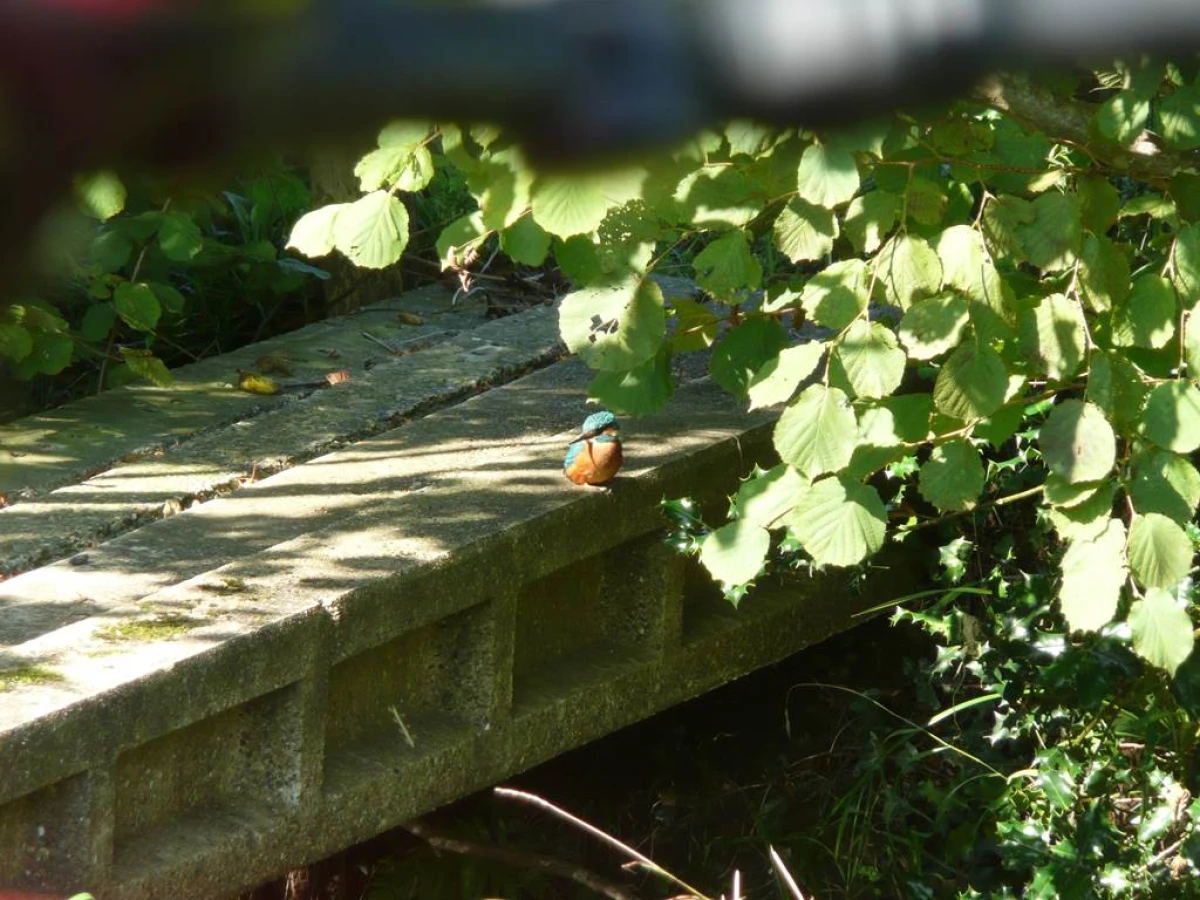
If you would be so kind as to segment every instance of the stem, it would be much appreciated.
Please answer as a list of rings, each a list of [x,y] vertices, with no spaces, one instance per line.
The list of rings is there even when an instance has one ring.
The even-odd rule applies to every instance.
[[[1003,506],[1018,502],[1041,494],[1044,490],[1044,484],[1020,492],[980,503],[971,509],[949,513],[922,522],[906,530],[913,532],[938,525],[984,510]]]

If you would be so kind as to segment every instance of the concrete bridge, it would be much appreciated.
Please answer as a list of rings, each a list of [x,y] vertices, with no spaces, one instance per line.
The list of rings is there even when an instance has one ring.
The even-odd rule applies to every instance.
[[[10,576],[0,584],[0,889],[90,890],[105,898],[224,897],[333,852],[753,670],[852,625],[852,613],[904,592],[913,581],[903,570],[880,573],[887,586],[856,592],[839,575],[764,585],[734,611],[697,568],[663,544],[660,499],[689,493],[717,509],[752,463],[769,459],[771,417],[745,413],[713,384],[686,377],[667,413],[627,423],[628,469],[610,494],[571,486],[558,472],[562,449],[583,416],[587,371],[560,358],[554,309],[540,306],[494,322],[449,306],[446,292],[433,288],[182,370],[175,389],[127,388],[14,424],[0,432],[0,568]],[[283,350],[300,381],[348,366],[351,382],[306,393],[256,397],[229,388],[237,369]],[[420,314],[424,325],[402,325],[396,311]]]

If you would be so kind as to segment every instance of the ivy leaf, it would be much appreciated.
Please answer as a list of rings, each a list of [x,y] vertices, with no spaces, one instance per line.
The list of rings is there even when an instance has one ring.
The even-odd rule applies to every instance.
[[[750,583],[762,572],[770,546],[770,535],[766,529],[745,519],[740,519],[728,523],[712,532],[705,538],[701,546],[699,558],[712,577],[727,590]]]
[[[947,293],[916,302],[905,314],[898,327],[898,334],[912,358],[923,361],[933,359],[958,345],[969,322],[969,308],[967,300],[959,295]]]
[[[302,216],[293,227],[286,247],[297,251],[310,258],[323,257],[334,250],[334,224],[337,214],[349,204],[331,204],[312,211]]]
[[[853,454],[857,435],[857,424],[855,414],[845,393],[838,389],[816,384],[806,388],[781,416],[774,431],[774,444],[782,460],[792,465],[809,478],[843,469],[849,462]]]
[[[158,387],[169,387],[173,382],[173,377],[163,362],[155,356],[150,350],[121,347],[120,351],[125,363],[133,373],[150,381]]]
[[[665,346],[653,357],[630,370],[623,372],[601,371],[593,378],[588,389],[589,397],[615,412],[638,416],[652,414],[664,407],[675,391],[670,365],[670,355]]]
[[[1136,580],[1145,587],[1174,588],[1190,573],[1193,555],[1193,546],[1184,529],[1167,517],[1156,513],[1135,516],[1129,530],[1128,551],[1130,567]]]
[[[181,212],[169,212],[162,215],[161,223],[158,230],[158,243],[164,255],[172,261],[189,262],[202,250],[203,240],[200,228],[190,216]]]
[[[1008,376],[1002,358],[988,346],[967,343],[959,346],[947,360],[939,372],[934,385],[933,398],[937,410],[953,418],[965,421],[985,418],[997,410],[1004,402],[1008,388]]]
[[[663,297],[657,283],[647,279],[628,278],[616,285],[585,288],[566,296],[560,308],[560,332],[569,349],[580,356],[590,368],[611,372],[628,372],[656,355],[665,338],[665,315]]]
[[[1044,298],[1021,319],[1021,346],[1026,355],[1036,361],[1039,367],[1051,380],[1060,381],[1073,377],[1083,363],[1086,350],[1084,341],[1085,323],[1079,305],[1062,294],[1054,294]]]
[[[1184,454],[1191,453],[1200,447],[1200,390],[1187,381],[1175,380],[1157,386],[1149,394],[1142,417],[1142,432],[1148,440],[1165,449]]]
[[[114,172],[106,170],[77,176],[74,180],[74,191],[77,202],[86,214],[102,222],[106,221],[124,210],[128,192],[120,179]]]
[[[1200,503],[1200,474],[1187,458],[1163,450],[1152,450],[1135,456],[1132,464],[1133,476],[1129,485],[1130,497],[1138,513],[1157,513],[1167,516],[1183,527],[1192,521],[1195,509]]]
[[[922,496],[941,511],[963,511],[973,508],[984,486],[984,471],[979,453],[967,440],[956,439],[935,447],[929,458],[921,467],[919,477],[919,490]]]
[[[895,237],[885,245],[875,258],[873,265],[875,274],[882,284],[889,301],[906,311],[918,299],[935,294],[940,290],[942,282],[942,265],[937,254],[923,238],[903,234]]]
[[[750,380],[747,391],[750,402],[750,411],[786,402],[791,398],[801,383],[815,372],[826,352],[826,346],[818,341],[786,348],[756,371]]]
[[[793,198],[781,212],[774,224],[775,245],[793,263],[822,259],[832,251],[834,240],[839,235],[837,221],[830,210],[810,204],[800,198]]]
[[[545,260],[552,240],[551,236],[538,225],[531,216],[526,215],[521,217],[500,233],[501,250],[513,261],[530,266],[541,266]]]
[[[861,319],[854,322],[837,340],[837,354],[857,397],[876,399],[892,394],[899,386],[904,375],[907,358],[905,352],[899,348],[897,338],[892,330],[877,322],[869,322]]]
[[[1179,668],[1192,654],[1194,643],[1194,634],[1191,618],[1170,593],[1157,587],[1147,591],[1144,599],[1136,601],[1131,606],[1128,620],[1132,634],[1133,649],[1140,656],[1152,664],[1164,669],[1173,677]]]
[[[820,207],[831,208],[852,200],[860,185],[860,178],[854,158],[848,151],[824,144],[814,143],[806,149],[801,159],[798,174],[799,196],[808,202]]]
[[[1034,221],[1017,227],[1028,258],[1033,265],[1048,271],[1062,271],[1073,265],[1082,247],[1082,212],[1078,196],[1050,192],[1037,198],[1033,203]]]
[[[1039,441],[1046,463],[1052,472],[1071,484],[1099,481],[1110,473],[1115,462],[1116,444],[1113,429],[1099,407],[1094,404],[1071,399],[1057,405],[1039,431]]]
[[[1127,300],[1116,307],[1112,314],[1112,343],[1117,346],[1158,349],[1167,345],[1175,335],[1176,328],[1177,308],[1175,291],[1166,279],[1154,274],[1144,274],[1135,280]]]
[[[140,282],[136,283],[122,282],[114,289],[113,302],[116,313],[131,327],[142,332],[153,332],[161,315],[161,308],[158,300],[153,291],[146,283]]]
[[[1158,112],[1161,123],[1161,133],[1167,144],[1178,150],[1193,150],[1200,146],[1200,93],[1195,86],[1180,88],[1160,103]]]
[[[1091,539],[1074,540],[1064,555],[1062,563],[1063,580],[1059,596],[1063,614],[1071,631],[1095,631],[1109,623],[1116,613],[1122,588],[1128,575],[1125,559],[1126,533],[1121,520],[1110,518],[1099,533]]]
[[[345,205],[336,215],[333,228],[334,242],[338,250],[357,266],[372,269],[381,269],[393,264],[399,260],[408,241],[409,215],[399,199],[385,191],[378,191],[365,195],[355,202]]]
[[[794,508],[809,486],[795,469],[782,463],[760,475],[746,480],[740,485],[735,501],[739,514],[739,518],[764,528],[779,526],[784,515]]]
[[[871,254],[875,252],[896,223],[901,207],[901,199],[894,194],[879,190],[874,190],[852,200],[845,213],[844,232],[857,252],[863,254]]]
[[[746,320],[728,333],[714,349],[710,362],[710,372],[715,381],[728,391],[738,396],[745,396],[755,373],[760,370],[788,344],[787,333],[780,324],[772,319],[756,318]]]
[[[829,477],[816,482],[800,499],[793,511],[785,519],[786,524],[818,565],[842,567],[856,565],[883,547],[886,530],[886,510],[875,488],[844,477]]]
[[[760,287],[762,280],[762,266],[752,252],[745,235],[740,230],[730,230],[710,244],[696,256],[693,263],[697,284],[715,299],[730,304],[738,302]]]

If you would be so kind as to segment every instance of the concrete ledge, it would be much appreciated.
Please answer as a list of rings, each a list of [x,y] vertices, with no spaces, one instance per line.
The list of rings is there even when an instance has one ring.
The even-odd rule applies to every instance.
[[[578,427],[588,373],[576,363],[557,364],[438,413],[280,472],[231,494],[112,538],[90,552],[85,565],[47,565],[0,583],[0,797],[0,886],[66,891],[88,889],[107,899],[229,895],[710,689],[852,625],[852,612],[908,591],[913,578],[897,569],[860,597],[838,576],[764,586],[734,612],[695,567],[662,545],[661,498],[687,494],[718,505],[753,463],[769,459],[771,417],[746,413],[708,382],[683,386],[665,414],[626,424],[629,467],[610,493],[573,487],[558,471],[565,443]]]

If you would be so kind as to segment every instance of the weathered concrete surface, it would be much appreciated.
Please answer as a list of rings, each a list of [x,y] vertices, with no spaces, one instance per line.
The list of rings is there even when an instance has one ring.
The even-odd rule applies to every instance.
[[[0,584],[0,886],[89,891],[109,898],[221,897],[376,834],[397,823],[737,677],[851,625],[851,613],[909,590],[908,573],[891,569],[862,596],[837,577],[765,586],[734,612],[695,567],[662,545],[660,499],[687,493],[716,504],[736,487],[736,476],[769,456],[771,417],[748,414],[705,381],[683,386],[666,413],[627,424],[628,467],[611,493],[573,487],[558,472],[564,444],[579,425],[588,373],[576,363],[560,363],[383,434],[371,436],[178,514],[117,535],[89,551],[86,563],[46,565]]]

